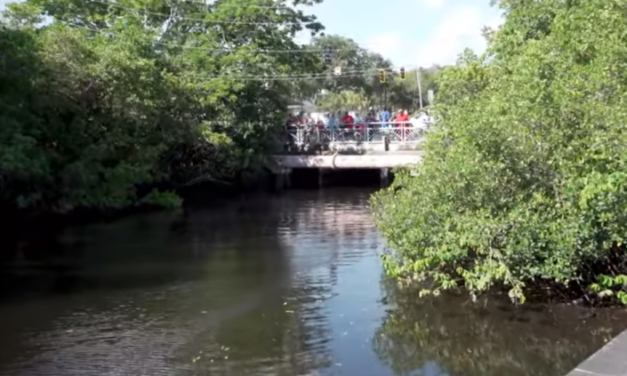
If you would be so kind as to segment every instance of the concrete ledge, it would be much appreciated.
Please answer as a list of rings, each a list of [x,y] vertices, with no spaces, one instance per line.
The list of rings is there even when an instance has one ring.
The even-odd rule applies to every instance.
[[[565,376],[627,376],[627,331],[624,331],[601,349],[590,357]]]
[[[332,151],[337,151],[341,153],[344,153],[348,151],[355,151],[355,154],[367,154],[370,152],[385,152],[385,146],[383,142],[379,143],[369,143],[365,144],[355,143],[328,143],[328,149]],[[388,146],[388,152],[407,151],[419,151],[421,147],[420,143],[416,142],[417,143],[390,143]],[[357,153],[358,151],[362,153]]]
[[[357,169],[364,168],[369,169],[390,168],[414,165],[420,163],[422,159],[422,155],[418,153],[414,154],[390,154],[368,155],[328,155],[324,156],[320,155],[294,155],[274,156],[277,166],[284,168],[329,168],[333,169],[338,168]]]

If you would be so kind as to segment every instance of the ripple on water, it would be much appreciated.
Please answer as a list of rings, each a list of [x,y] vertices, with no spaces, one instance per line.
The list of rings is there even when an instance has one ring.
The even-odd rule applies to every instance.
[[[390,376],[400,374],[511,376],[560,376],[618,328],[607,322],[580,321],[555,310],[539,313],[503,312],[502,308],[475,311],[460,297],[416,304],[414,298],[396,292],[381,280],[380,254],[384,243],[375,229],[367,203],[368,192],[348,191],[294,193],[274,198],[246,198],[217,207],[193,209],[184,219],[158,214],[134,217],[106,225],[77,229],[71,235],[79,244],[65,246],[74,259],[69,272],[50,272],[40,285],[47,286],[61,277],[69,287],[60,292],[45,291],[34,297],[0,305],[0,376],[136,376],[221,375],[232,376],[289,375]],[[380,303],[386,294],[395,305],[387,306]]]
[[[108,225],[76,230],[72,237],[79,239],[82,259],[78,262],[76,280],[77,289],[68,294],[43,296],[37,299],[0,306],[0,319],[10,317],[0,327],[7,335],[0,338],[0,346],[12,349],[0,356],[0,375],[183,375],[208,374],[261,375],[265,374],[308,375],[333,364],[328,348],[333,336],[328,318],[331,313],[325,302],[337,295],[338,268],[374,255],[372,249],[379,240],[365,200],[368,194],[350,192],[333,197],[322,197],[317,193],[231,203],[221,208],[201,209],[190,212],[186,222],[172,232],[172,225],[158,215],[131,218]],[[154,284],[149,282],[155,275],[167,275]]]

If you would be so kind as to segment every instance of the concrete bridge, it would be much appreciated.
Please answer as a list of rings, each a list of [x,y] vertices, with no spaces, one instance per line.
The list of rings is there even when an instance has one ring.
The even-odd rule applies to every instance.
[[[402,128],[366,128],[353,130],[337,129],[328,129],[318,130],[294,129],[287,131],[282,135],[281,142],[283,150],[274,156],[271,168],[277,179],[276,183],[277,189],[289,187],[291,180],[290,176],[293,169],[319,169],[319,185],[323,185],[323,176],[326,171],[336,169],[379,169],[382,184],[387,184],[389,179],[389,172],[392,168],[419,164],[422,158],[421,144],[424,139],[425,129],[416,127],[404,127]]]

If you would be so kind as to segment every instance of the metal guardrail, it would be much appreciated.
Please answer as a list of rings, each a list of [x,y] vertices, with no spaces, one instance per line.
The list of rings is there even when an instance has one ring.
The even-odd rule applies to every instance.
[[[371,123],[367,125],[359,125],[351,127],[341,126],[337,128],[325,128],[321,129],[312,126],[308,127],[290,128],[285,130],[283,143],[300,146],[310,144],[382,144],[386,141],[391,144],[419,144],[424,138],[425,132],[427,131],[427,127],[416,127],[408,126],[408,123],[387,123],[382,128],[381,123]]]

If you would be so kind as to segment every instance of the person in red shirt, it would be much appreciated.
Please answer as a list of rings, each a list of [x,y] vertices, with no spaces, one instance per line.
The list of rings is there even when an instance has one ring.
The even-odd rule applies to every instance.
[[[399,110],[399,111],[394,120],[396,124],[395,123],[396,127],[406,127],[409,120],[409,117],[407,111],[405,111]]]
[[[345,113],[341,120],[342,125],[344,125],[345,129],[353,129],[354,122],[354,118],[348,113],[350,112],[345,112]]]
[[[399,128],[403,127],[402,126],[402,110],[399,110],[394,118],[394,127]],[[397,133],[399,133],[398,131]]]
[[[324,123],[322,119],[318,119],[316,123],[317,129],[319,130],[323,130],[324,128]]]
[[[405,127],[409,126],[409,118],[408,111],[406,110],[404,110],[401,117],[401,121],[403,122],[403,126]]]

